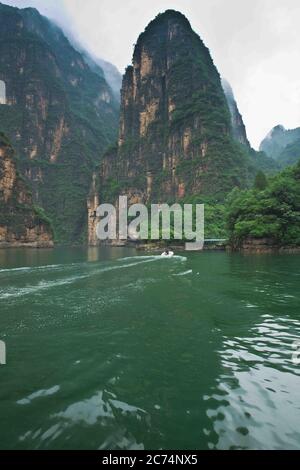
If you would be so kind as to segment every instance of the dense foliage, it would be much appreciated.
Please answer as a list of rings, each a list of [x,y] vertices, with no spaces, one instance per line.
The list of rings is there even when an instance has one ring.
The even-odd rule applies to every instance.
[[[268,183],[264,189],[257,188],[241,191],[238,189],[233,190],[227,199],[228,221],[228,226],[231,243],[236,246],[240,245],[246,238],[267,238],[279,245],[300,245],[300,162],[294,167],[286,169],[277,175],[269,178]]]

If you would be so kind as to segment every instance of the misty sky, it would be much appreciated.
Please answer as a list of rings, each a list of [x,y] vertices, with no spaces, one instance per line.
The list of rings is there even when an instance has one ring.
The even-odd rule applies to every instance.
[[[272,127],[280,123],[289,128],[300,126],[300,0],[294,0],[62,0],[0,0],[4,3],[20,7],[31,6],[38,8],[40,12],[54,19],[62,26],[67,29],[89,50],[95,55],[114,63],[123,74],[125,65],[130,64],[134,44],[139,34],[153,17],[168,8],[177,9],[184,13],[190,21],[194,30],[199,34],[209,48],[219,72],[231,83],[247,129],[248,136],[253,146],[257,148],[261,140]]]

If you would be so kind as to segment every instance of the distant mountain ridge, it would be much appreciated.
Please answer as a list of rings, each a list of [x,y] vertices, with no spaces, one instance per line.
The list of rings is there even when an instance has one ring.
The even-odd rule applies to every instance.
[[[120,94],[122,83],[122,76],[117,67],[111,63],[101,58],[97,57],[90,52],[86,49],[75,39],[71,33],[67,34],[67,36],[73,46],[83,57],[88,66],[92,69],[91,70],[98,74],[99,76],[104,77],[108,84],[111,88],[113,92],[115,99],[120,103]]]
[[[120,103],[120,95],[122,83],[122,76],[117,67],[110,63],[104,60],[93,56],[86,52],[82,52],[83,56],[87,62],[91,69],[97,73],[99,73],[99,68],[103,71],[104,77],[107,82],[111,88],[114,94],[115,99]]]
[[[265,153],[272,158],[282,167],[295,164],[300,158],[300,127],[293,129],[285,129],[283,125],[278,125],[273,128],[263,140],[260,145],[260,150],[265,152]]]

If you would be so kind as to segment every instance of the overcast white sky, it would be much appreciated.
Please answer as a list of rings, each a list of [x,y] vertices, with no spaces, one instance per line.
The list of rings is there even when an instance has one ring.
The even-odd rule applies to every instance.
[[[134,44],[139,34],[156,14],[170,8],[179,10],[185,14],[190,21],[194,30],[199,34],[209,48],[215,63],[220,72],[231,84],[246,125],[248,136],[253,146],[257,148],[261,140],[273,126],[280,123],[289,128],[300,126],[300,0],[0,0],[4,3],[20,7],[31,6],[38,8],[40,12],[56,20],[62,26],[70,30],[81,43],[94,54],[115,64],[123,74],[126,65],[130,63]]]

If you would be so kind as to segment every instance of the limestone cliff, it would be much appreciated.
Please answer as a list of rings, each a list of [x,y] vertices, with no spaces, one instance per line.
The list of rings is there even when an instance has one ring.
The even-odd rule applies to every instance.
[[[20,170],[32,189],[34,201],[43,208],[53,221],[59,240],[65,242],[82,241],[86,230],[86,200],[95,164],[107,146],[116,139],[118,123],[119,106],[110,87],[107,83],[103,74],[93,72],[82,56],[70,43],[59,28],[32,8],[19,9],[0,4],[0,79],[5,83],[6,93],[6,102],[0,105],[0,127],[10,139],[20,160]]]
[[[95,244],[94,231],[96,219],[91,217],[95,209],[95,202],[116,202],[118,195],[125,194],[129,197],[129,203],[189,201],[194,195],[199,200],[208,199],[216,203],[222,200],[235,187],[245,187],[252,185],[257,169],[267,170],[275,163],[263,154],[256,152],[250,147],[243,122],[232,93],[228,91],[226,99],[219,74],[211,58],[209,51],[200,38],[192,29],[187,19],[179,12],[168,10],[155,18],[138,38],[134,51],[132,65],[127,67],[122,83],[119,137],[117,146],[105,153],[88,202],[89,212],[89,242]]]
[[[130,195],[135,199],[146,201],[154,200],[181,199],[193,194],[201,194],[222,195],[233,187],[246,184],[251,172],[251,164],[246,154],[234,140],[232,134],[230,114],[223,91],[219,74],[211,58],[209,51],[196,33],[192,29],[187,19],[179,12],[169,10],[154,19],[140,36],[135,47],[132,64],[127,69],[123,79],[121,94],[121,111],[118,146],[114,155],[110,154],[105,158],[102,167],[102,191],[107,195],[111,183]]]
[[[15,246],[48,247],[53,246],[53,236],[51,226],[43,214],[39,209],[34,208],[31,194],[26,184],[17,171],[15,158],[13,150],[6,137],[0,132],[0,247]]]

